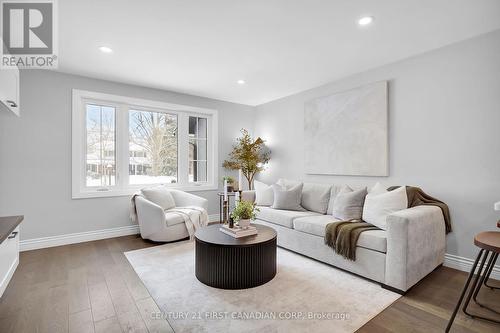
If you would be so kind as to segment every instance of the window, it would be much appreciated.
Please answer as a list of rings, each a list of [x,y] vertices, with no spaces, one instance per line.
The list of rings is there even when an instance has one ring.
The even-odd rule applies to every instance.
[[[193,116],[189,116],[189,182],[205,182],[207,178],[207,119]]]
[[[86,187],[107,186],[113,186],[116,182],[115,157],[114,151],[115,147],[115,108],[102,105],[86,104]]]
[[[170,113],[129,110],[129,184],[177,183],[177,178],[178,166],[177,115]]]
[[[129,195],[141,188],[153,184],[164,184],[171,187],[187,190],[217,189],[217,110],[207,109],[84,91],[73,90],[72,150],[73,164],[73,198]]]

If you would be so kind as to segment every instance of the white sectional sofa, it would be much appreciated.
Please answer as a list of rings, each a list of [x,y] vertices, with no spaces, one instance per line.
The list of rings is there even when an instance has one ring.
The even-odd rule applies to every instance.
[[[302,194],[302,205],[307,211],[296,211],[280,210],[261,206],[255,222],[272,227],[277,231],[278,236],[277,241],[279,246],[307,256],[380,283],[383,287],[403,294],[411,287],[437,267],[443,263],[445,250],[445,227],[444,218],[440,208],[433,206],[420,206],[407,209],[388,215],[386,230],[373,230],[362,232],[358,240],[355,261],[350,261],[335,253],[332,248],[324,244],[325,227],[328,223],[337,221],[331,214],[332,205],[341,186],[309,183],[304,183]],[[255,201],[255,191],[245,191],[241,197],[245,200]]]

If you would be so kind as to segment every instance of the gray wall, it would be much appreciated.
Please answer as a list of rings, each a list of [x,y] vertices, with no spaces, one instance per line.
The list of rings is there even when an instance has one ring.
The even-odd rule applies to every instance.
[[[219,151],[220,165],[229,152],[233,141],[242,127],[253,129],[253,107],[176,93],[133,86],[47,71],[33,70],[26,70],[21,72],[21,117],[17,118],[0,111],[0,216],[6,215],[25,214],[25,219],[21,231],[21,239],[28,239],[131,225],[128,215],[129,197],[121,197],[71,200],[71,96],[73,88],[188,105],[211,108],[219,110]],[[218,213],[218,199],[215,191],[195,192],[209,200],[209,214]],[[219,173],[220,178],[225,172],[221,167]]]
[[[500,30],[483,36],[360,74],[282,99],[258,106],[255,123],[255,133],[267,140],[273,153],[269,167],[259,178],[270,183],[280,177],[320,182],[372,185],[377,181],[387,185],[401,185],[405,184],[421,186],[426,192],[446,202],[451,210],[454,231],[447,238],[447,253],[472,258],[477,253],[473,245],[473,235],[482,230],[494,230],[499,214],[493,210],[493,203],[500,199]],[[309,100],[380,80],[389,80],[390,154],[390,177],[309,176],[304,174],[303,151],[303,122],[304,102]]]

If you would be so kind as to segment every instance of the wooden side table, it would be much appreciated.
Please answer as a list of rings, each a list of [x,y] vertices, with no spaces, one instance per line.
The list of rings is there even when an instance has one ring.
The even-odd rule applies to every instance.
[[[480,248],[479,252],[474,263],[460,297],[452,315],[446,328],[446,332],[449,332],[464,297],[473,277],[479,262],[481,260],[477,274],[467,296],[465,303],[462,309],[465,314],[474,318],[486,320],[495,323],[500,323],[500,321],[496,319],[481,316],[468,312],[467,308],[471,299],[483,308],[487,309],[495,313],[499,313],[477,301],[477,296],[482,285],[484,284],[490,287],[490,286],[486,284],[500,252],[500,232],[489,231],[477,234],[474,239],[474,244]]]

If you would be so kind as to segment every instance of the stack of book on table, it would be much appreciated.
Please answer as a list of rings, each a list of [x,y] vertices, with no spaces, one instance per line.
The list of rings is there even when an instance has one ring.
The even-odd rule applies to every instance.
[[[220,227],[220,231],[235,238],[239,238],[254,235],[258,233],[257,228],[254,226],[249,226],[245,229],[240,228],[242,227],[234,226],[234,227],[230,229],[228,225],[224,225]]]

